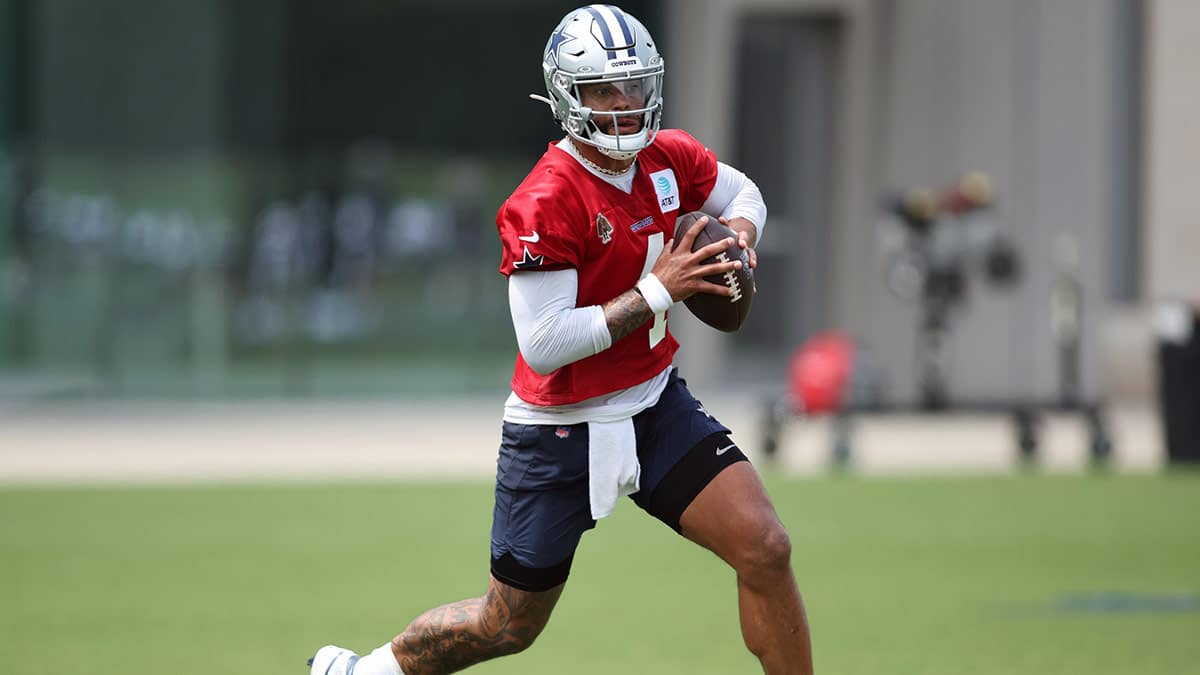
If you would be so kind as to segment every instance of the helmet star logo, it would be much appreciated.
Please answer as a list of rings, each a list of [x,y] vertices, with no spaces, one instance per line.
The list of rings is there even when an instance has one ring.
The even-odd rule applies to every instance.
[[[554,32],[551,37],[547,49],[547,56],[551,57],[555,66],[558,67],[560,47],[566,43],[575,40],[576,37],[565,32],[565,25]]]

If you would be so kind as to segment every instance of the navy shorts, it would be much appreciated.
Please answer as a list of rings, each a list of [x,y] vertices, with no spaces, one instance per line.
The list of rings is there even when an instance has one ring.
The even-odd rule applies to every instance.
[[[588,476],[588,427],[586,423],[565,426],[516,424],[504,422],[498,462],[493,524],[491,534],[492,574],[503,582],[527,590],[546,590],[565,581],[577,546],[584,532],[596,526],[590,512]],[[696,460],[682,461],[695,446],[710,438],[727,439],[728,429],[711,416],[688,390],[685,382],[673,371],[657,404],[633,417],[641,473],[639,491],[630,496],[635,503],[678,530],[678,516],[696,494],[721,468],[746,457],[739,451],[720,453],[704,452],[700,467]],[[678,465],[696,467],[702,476],[690,479],[692,492],[683,496],[655,495],[662,480]],[[676,503],[678,513],[666,515],[658,505]]]

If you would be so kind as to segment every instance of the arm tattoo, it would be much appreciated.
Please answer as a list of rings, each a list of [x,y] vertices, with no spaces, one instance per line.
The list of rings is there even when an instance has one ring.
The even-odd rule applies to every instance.
[[[413,621],[404,632],[392,640],[393,651],[405,675],[441,675],[458,671],[486,660],[519,652],[529,647],[544,627],[561,592],[562,587],[541,593],[532,593],[501,585],[492,585],[483,597],[465,600],[430,610]]]
[[[613,344],[628,335],[654,316],[646,300],[636,290],[632,289],[603,304],[603,309]]]

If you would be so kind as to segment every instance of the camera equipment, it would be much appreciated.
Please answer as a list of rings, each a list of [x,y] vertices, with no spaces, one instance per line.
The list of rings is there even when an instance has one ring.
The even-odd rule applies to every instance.
[[[885,207],[891,217],[881,230],[887,261],[887,283],[897,297],[920,304],[919,334],[917,359],[922,407],[931,410],[944,409],[948,404],[944,347],[953,311],[966,301],[971,280],[977,277],[996,287],[1010,287],[1019,277],[1019,259],[1014,248],[987,215],[993,200],[991,179],[981,172],[967,172],[955,185],[937,192],[927,189],[911,189],[885,200]]]

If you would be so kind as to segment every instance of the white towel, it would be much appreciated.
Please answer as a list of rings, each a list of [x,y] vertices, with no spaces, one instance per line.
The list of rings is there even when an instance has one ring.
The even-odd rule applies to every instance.
[[[632,419],[627,417],[613,421],[588,421],[589,445],[589,491],[591,515],[596,520],[606,517],[612,513],[619,498],[639,491],[640,471],[637,455],[635,430]]]

